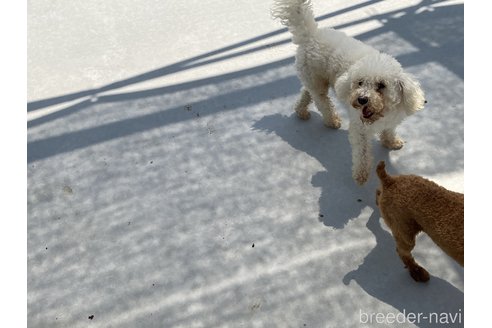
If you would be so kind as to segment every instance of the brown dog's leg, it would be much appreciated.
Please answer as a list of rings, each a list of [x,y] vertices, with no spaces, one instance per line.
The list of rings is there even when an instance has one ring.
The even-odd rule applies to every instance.
[[[403,262],[408,269],[410,274],[415,281],[420,282],[426,282],[430,279],[430,275],[424,268],[417,264],[412,255],[411,252],[415,245],[415,239],[416,233],[409,236],[405,236],[406,238],[401,237],[396,237],[397,248],[397,252]]]

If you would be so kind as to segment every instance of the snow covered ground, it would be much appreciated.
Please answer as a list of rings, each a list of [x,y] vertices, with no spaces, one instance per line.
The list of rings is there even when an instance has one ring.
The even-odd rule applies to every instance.
[[[463,269],[443,253],[426,235],[419,236],[414,255],[432,276],[428,284],[415,284],[396,255],[394,242],[373,201],[378,179],[374,178],[361,188],[352,181],[350,148],[347,136],[347,114],[341,109],[344,124],[338,132],[325,128],[314,107],[310,121],[299,121],[291,111],[300,86],[293,67],[294,47],[286,30],[269,16],[269,0],[107,1],[60,2],[28,0],[28,199],[27,244],[28,281],[27,310],[29,327],[428,327],[464,326]],[[395,57],[419,79],[426,91],[427,107],[401,124],[399,131],[407,142],[400,151],[388,151],[375,143],[375,159],[385,159],[390,173],[410,173],[425,176],[452,190],[463,192],[463,1],[313,1],[320,26],[333,26]]]

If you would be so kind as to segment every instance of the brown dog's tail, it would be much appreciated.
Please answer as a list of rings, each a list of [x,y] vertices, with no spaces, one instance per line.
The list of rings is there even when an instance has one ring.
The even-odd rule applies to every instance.
[[[384,161],[380,161],[377,166],[376,172],[381,182],[382,187],[384,188],[394,183],[394,178],[387,174],[387,173],[385,169],[385,163]]]

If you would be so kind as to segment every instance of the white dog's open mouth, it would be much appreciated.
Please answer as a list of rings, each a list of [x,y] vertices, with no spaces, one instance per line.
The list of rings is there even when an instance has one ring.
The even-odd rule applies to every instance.
[[[371,111],[368,107],[369,106],[364,106],[362,110],[362,116],[366,119],[368,119],[372,117],[374,113],[374,112]]]

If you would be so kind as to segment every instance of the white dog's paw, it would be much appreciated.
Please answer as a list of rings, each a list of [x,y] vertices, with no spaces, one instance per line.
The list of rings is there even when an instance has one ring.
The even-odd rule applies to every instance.
[[[300,111],[296,111],[298,117],[303,120],[309,120],[311,115],[309,111],[307,110],[304,110]]]
[[[333,116],[328,119],[324,120],[324,125],[329,128],[334,129],[339,129],[341,126],[341,120],[339,116],[335,114],[336,115],[331,115]]]
[[[392,139],[382,138],[381,141],[382,145],[387,148],[393,150],[397,150],[401,149],[404,145],[404,140],[398,137],[396,137]]]

